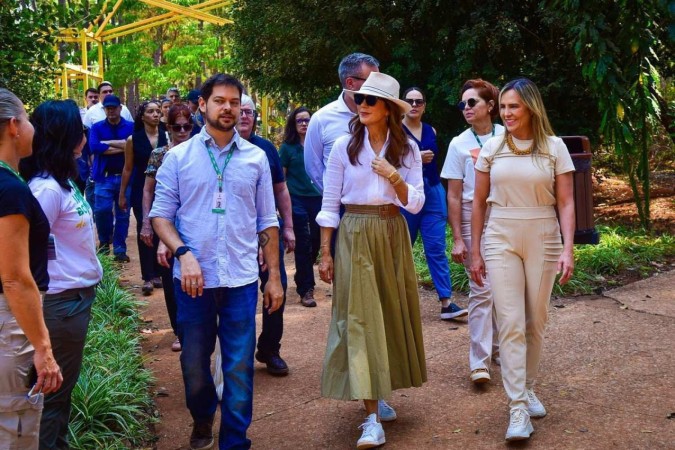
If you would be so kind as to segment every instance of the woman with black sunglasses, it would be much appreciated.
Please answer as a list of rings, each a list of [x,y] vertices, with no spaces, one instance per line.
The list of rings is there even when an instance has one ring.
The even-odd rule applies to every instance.
[[[449,320],[468,315],[466,310],[451,302],[452,292],[451,278],[448,260],[446,254],[445,235],[447,219],[447,207],[444,189],[440,180],[436,158],[438,151],[435,129],[431,125],[422,122],[422,117],[425,111],[426,103],[426,98],[422,90],[417,87],[412,87],[405,91],[403,98],[411,106],[411,110],[403,117],[403,127],[405,131],[419,146],[423,164],[423,174],[425,194],[425,203],[423,208],[418,214],[411,214],[404,210],[401,211],[408,224],[412,244],[417,239],[418,233],[421,234],[425,255],[431,276],[441,304],[441,312],[440,316],[442,320]]]
[[[449,221],[453,234],[452,260],[458,263],[464,264],[467,274],[471,263],[471,219],[475,174],[474,165],[478,154],[485,143],[493,136],[501,136],[504,132],[504,127],[493,122],[499,116],[498,99],[499,91],[494,85],[481,79],[473,79],[465,82],[460,90],[461,100],[458,107],[470,127],[451,140],[441,176],[448,180],[447,200],[449,215]],[[469,279],[469,288],[468,323],[470,339],[469,356],[470,380],[476,384],[487,383],[491,378],[489,369],[491,357],[498,363],[497,333],[493,312],[493,302],[489,282],[481,286]]]
[[[157,242],[153,245],[145,244],[141,238],[142,225],[144,216],[142,207],[143,191],[145,180],[145,173],[150,155],[153,150],[167,144],[166,135],[159,130],[161,107],[159,101],[147,101],[139,106],[135,120],[133,133],[127,140],[125,148],[125,162],[122,174],[119,202],[121,210],[127,210],[126,199],[124,194],[129,183],[131,180],[131,205],[137,224],[137,243],[139,251],[139,257],[143,281],[142,292],[146,296],[151,294],[154,287],[161,288],[162,284],[159,275],[160,269],[156,261]]]
[[[188,106],[181,104],[170,107],[166,124],[171,141],[166,145],[156,148],[150,155],[145,173],[145,182],[143,190],[143,221],[140,234],[141,240],[148,246],[154,245],[158,240],[153,231],[149,216],[155,194],[156,182],[156,175],[163,161],[164,156],[172,148],[190,139],[191,133],[194,126],[191,116],[191,112]],[[173,286],[173,258],[167,247],[160,240],[157,245],[157,260],[160,265],[160,274],[164,288],[164,295],[171,326],[175,335],[177,336],[177,328],[176,315],[177,308]],[[179,352],[182,348],[178,337],[176,337],[171,347],[172,351]]]
[[[350,134],[337,139],[330,153],[324,178],[324,193],[321,211],[317,217],[321,230],[321,260],[319,271],[322,280],[333,284],[333,305],[322,378],[322,396],[336,399],[364,401],[367,417],[362,426],[363,432],[356,448],[371,448],[385,443],[385,436],[380,421],[395,421],[396,413],[384,400],[390,397],[393,390],[420,386],[427,380],[419,305],[419,297],[408,228],[400,212],[401,207],[414,214],[421,210],[425,200],[422,172],[422,161],[417,145],[407,137],[401,125],[402,116],[411,109],[409,104],[399,99],[399,83],[393,78],[380,72],[372,72],[359,91],[345,91],[346,95],[353,96],[359,114],[350,121]],[[339,224],[334,263],[330,250],[331,238]],[[345,215],[340,217],[340,205],[345,207]]]

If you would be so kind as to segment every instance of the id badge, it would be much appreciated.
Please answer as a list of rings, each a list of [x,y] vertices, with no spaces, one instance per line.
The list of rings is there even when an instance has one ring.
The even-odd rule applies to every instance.
[[[219,214],[225,214],[225,197],[223,192],[215,192],[213,196],[212,213]]]

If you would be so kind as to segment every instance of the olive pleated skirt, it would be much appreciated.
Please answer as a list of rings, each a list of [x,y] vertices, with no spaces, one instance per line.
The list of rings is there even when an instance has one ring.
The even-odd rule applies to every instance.
[[[341,221],[337,239],[334,269],[332,314],[322,375],[322,396],[341,400],[372,399],[388,399],[394,389],[422,386],[427,377],[419,305],[419,295],[407,225],[401,214],[382,220],[378,214],[358,214],[347,212]]]

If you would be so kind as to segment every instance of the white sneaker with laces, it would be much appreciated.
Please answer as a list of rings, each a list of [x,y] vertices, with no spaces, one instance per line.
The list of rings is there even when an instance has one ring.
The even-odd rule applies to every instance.
[[[370,414],[362,425],[359,426],[359,429],[363,429],[362,436],[357,442],[357,450],[368,449],[380,446],[386,442],[384,432],[381,423],[377,422],[377,418],[376,414]]]
[[[392,407],[383,400],[378,400],[378,414],[381,422],[390,422],[396,420],[397,416],[396,412]]]
[[[510,413],[510,420],[505,439],[507,441],[512,441],[528,439],[534,430],[530,420],[530,417],[526,410],[519,408],[513,408]]]
[[[528,403],[527,410],[531,418],[540,418],[546,416],[547,412],[544,406],[535,394],[533,389],[527,389]]]

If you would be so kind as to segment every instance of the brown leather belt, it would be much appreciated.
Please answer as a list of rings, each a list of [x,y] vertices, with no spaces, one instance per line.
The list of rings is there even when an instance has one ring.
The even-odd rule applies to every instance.
[[[391,204],[385,205],[345,205],[345,210],[347,213],[368,215],[378,215],[380,219],[388,219],[396,217],[400,215],[400,209],[398,206]]]

